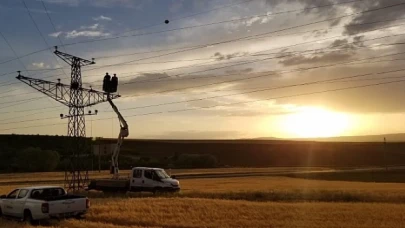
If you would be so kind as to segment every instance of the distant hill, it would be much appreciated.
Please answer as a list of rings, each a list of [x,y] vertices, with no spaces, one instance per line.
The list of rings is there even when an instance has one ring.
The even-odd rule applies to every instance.
[[[387,142],[405,142],[405,133],[401,133],[397,134],[376,135],[354,136],[342,136],[338,137],[320,138],[304,138],[290,139],[286,139],[284,140],[305,141],[309,141],[330,142],[382,142],[384,141],[384,137],[386,138]],[[283,140],[281,139],[277,139],[273,137],[263,137],[261,138],[256,138],[256,140]]]

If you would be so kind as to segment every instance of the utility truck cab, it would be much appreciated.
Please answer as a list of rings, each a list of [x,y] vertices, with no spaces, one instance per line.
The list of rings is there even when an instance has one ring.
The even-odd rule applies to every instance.
[[[156,193],[159,192],[175,192],[180,190],[180,185],[178,180],[176,180],[174,176],[170,177],[163,169],[159,168],[136,167],[132,169],[129,179],[113,179],[93,180],[88,187],[89,190],[114,191],[118,191],[122,192],[126,191],[139,192],[143,191]]]

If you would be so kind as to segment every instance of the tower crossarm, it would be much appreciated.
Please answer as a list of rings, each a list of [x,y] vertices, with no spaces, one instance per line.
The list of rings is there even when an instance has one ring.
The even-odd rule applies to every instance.
[[[19,80],[40,92],[57,101],[69,107],[76,106],[70,101],[70,96],[71,90],[75,89],[70,86],[59,82],[54,82],[38,79],[28,77],[18,74],[17,79]],[[77,90],[81,90],[83,95],[83,101],[82,105],[78,106],[78,108],[86,107],[98,104],[104,102],[108,102],[108,96],[112,99],[117,99],[121,95],[109,95],[107,93],[91,89],[82,88],[78,88]]]
[[[58,51],[58,49],[56,45],[55,48],[54,54],[55,54],[68,64],[72,66],[73,63],[77,63],[77,61],[80,65],[81,66],[85,66],[95,64],[94,59],[90,60],[83,59],[73,55]]]
[[[120,97],[120,95],[115,94],[111,95],[113,94],[108,95],[108,94],[104,92],[98,91],[91,89],[83,89],[82,87],[83,93],[83,105],[87,107],[88,106],[92,106],[100,103],[107,102],[109,97],[111,98],[109,99],[115,99]]]
[[[38,91],[65,105],[69,106],[70,101],[69,97],[70,91],[70,86],[65,84],[52,82],[39,79],[31,78],[23,76],[19,74],[16,78],[22,82],[33,88]]]

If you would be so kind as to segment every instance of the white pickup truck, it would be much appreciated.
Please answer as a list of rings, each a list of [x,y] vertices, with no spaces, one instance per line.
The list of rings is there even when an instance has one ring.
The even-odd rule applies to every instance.
[[[163,169],[159,168],[140,167],[136,167],[132,169],[129,179],[106,179],[92,180],[88,186],[88,190],[96,190],[108,192],[128,192],[126,191],[138,192],[143,191],[156,193],[161,192],[176,192],[180,191],[180,184],[178,180],[176,180],[175,176],[169,176]]]
[[[84,196],[70,195],[61,187],[47,186],[43,186],[39,187],[35,187],[19,188],[12,191],[7,195],[0,196],[0,217],[3,216],[13,217],[31,223],[41,220],[45,220],[55,218],[81,217],[86,213],[90,206],[90,202],[88,198]]]

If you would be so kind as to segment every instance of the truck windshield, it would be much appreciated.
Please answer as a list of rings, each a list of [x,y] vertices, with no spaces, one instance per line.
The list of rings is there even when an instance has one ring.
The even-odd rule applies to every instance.
[[[163,170],[155,170],[156,176],[157,174],[159,178],[164,179],[171,177]]]

